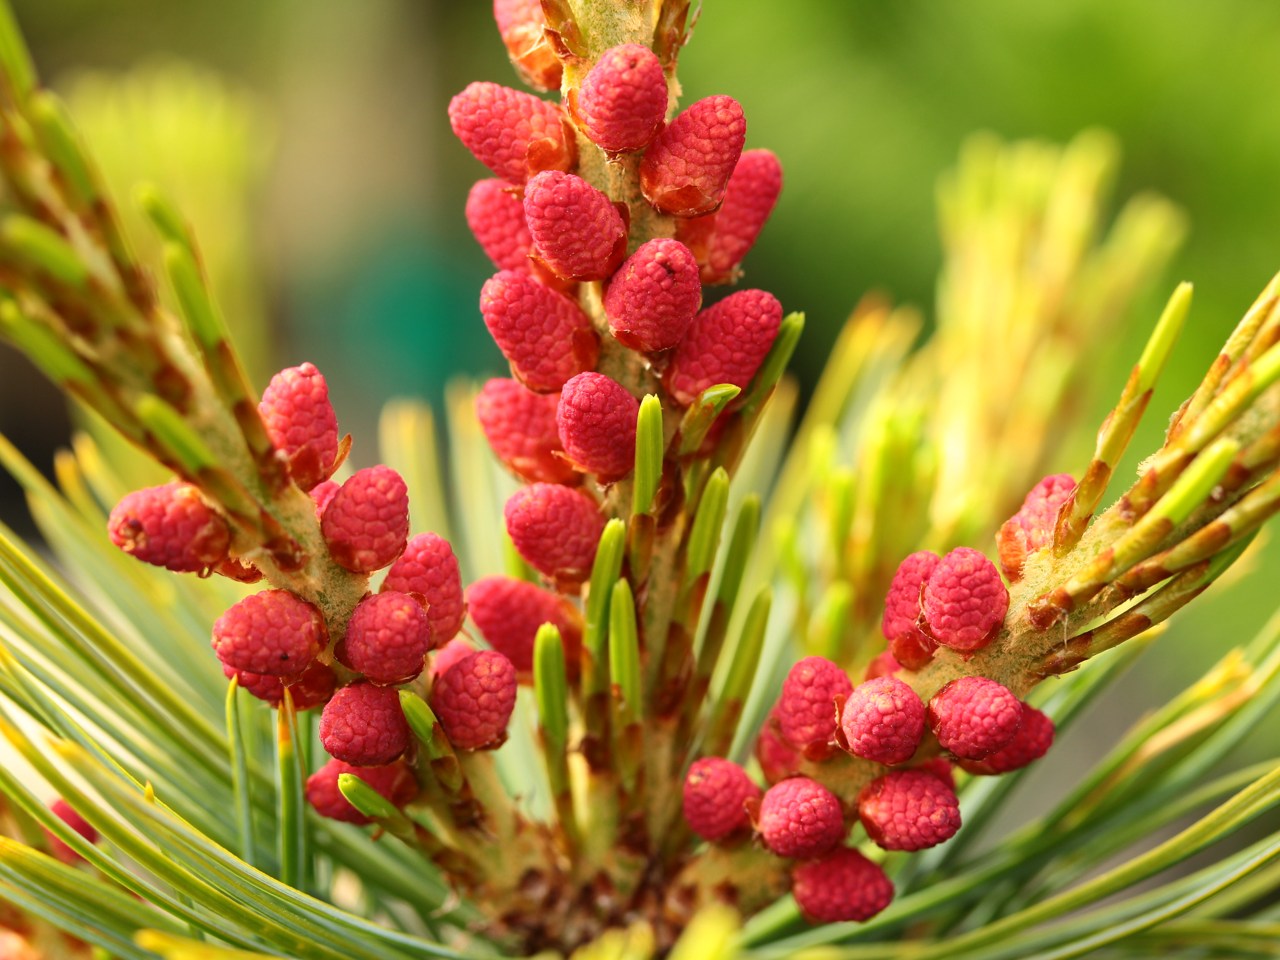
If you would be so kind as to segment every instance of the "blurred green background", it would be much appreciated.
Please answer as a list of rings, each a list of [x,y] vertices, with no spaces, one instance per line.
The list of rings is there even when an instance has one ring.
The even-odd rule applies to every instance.
[[[1125,154],[1117,196],[1153,189],[1179,202],[1189,218],[1190,239],[1134,335],[1097,345],[1098,361],[1114,369],[1116,390],[1165,294],[1179,278],[1197,284],[1192,320],[1136,449],[1151,449],[1165,416],[1189,392],[1233,323],[1280,264],[1280,57],[1280,4],[1241,0],[1065,0],[1044,4],[1012,0],[707,0],[691,44],[680,59],[685,101],[728,92],[744,103],[749,146],[773,148],[783,160],[787,183],[774,219],[746,263],[748,284],[773,290],[789,309],[805,309],[810,321],[794,368],[807,384],[816,375],[840,322],[869,289],[930,309],[940,256],[932,199],[935,181],[973,130],[1063,141],[1096,125],[1117,133]],[[445,110],[449,98],[474,78],[516,84],[484,0],[12,0],[46,80],[66,90],[83,71],[121,71],[145,62],[180,58],[215,72],[255,104],[266,159],[247,202],[245,252],[258,267],[268,370],[309,358],[326,370],[343,426],[357,435],[356,461],[370,461],[375,411],[390,396],[409,393],[437,400],[449,374],[497,372],[500,362],[477,314],[477,291],[492,268],[467,233],[462,207],[470,182],[486,173],[450,135]],[[1141,682],[1156,692],[1176,675],[1197,671],[1272,612],[1273,551],[1266,573],[1182,618],[1175,645],[1146,660]],[[44,465],[66,426],[31,418],[32,407],[57,413],[57,398],[34,390],[15,359],[5,357],[2,428]],[[1097,398],[1099,415],[1115,395]]]

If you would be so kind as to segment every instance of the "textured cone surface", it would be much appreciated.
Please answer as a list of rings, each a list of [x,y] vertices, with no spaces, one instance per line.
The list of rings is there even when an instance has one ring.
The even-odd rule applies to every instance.
[[[882,869],[855,849],[841,846],[817,859],[798,864],[792,871],[793,893],[802,913],[812,923],[864,922],[882,911],[893,899],[894,887]]]
[[[720,208],[713,214],[703,262],[702,277],[706,283],[723,283],[733,279],[739,265],[753,246],[775,205],[782,189],[782,169],[777,157],[770,150],[756,149],[743,153],[730,179]]]
[[[562,390],[557,412],[557,428],[564,449],[569,458],[587,472],[595,474],[601,482],[613,482],[630,473],[634,465],[637,422],[639,404],[625,388],[607,376],[593,372],[586,372],[571,378]]]
[[[474,184],[470,190],[465,208],[465,215],[471,231],[486,254],[498,269],[530,272],[529,257],[533,242],[526,223],[523,204],[508,182],[496,179],[485,179]]]
[[[890,652],[898,662],[909,669],[919,669],[931,659],[937,643],[919,628],[918,623],[922,616],[921,597],[925,583],[940,561],[937,555],[929,551],[919,551],[909,555],[899,564],[886,595],[880,629],[890,645]]]
[[[337,759],[331,759],[308,778],[305,787],[307,800],[319,814],[330,819],[357,824],[366,824],[373,822],[349,803],[338,788],[339,776],[345,773],[356,775],[386,800],[398,808],[404,806],[415,798],[418,792],[418,785],[411,769],[403,762],[380,766],[355,766]]]
[[[312,605],[286,590],[274,589],[248,596],[231,607],[214,623],[212,645],[220,661],[233,669],[289,678],[301,673],[321,650],[326,640],[325,628],[320,612]]]
[[[886,850],[914,851],[934,846],[952,837],[960,827],[960,812],[955,792],[937,774],[917,769],[890,772],[876,779],[863,790],[858,799],[858,814],[871,840]]]
[[[558,391],[570,377],[594,367],[598,354],[598,340],[588,317],[572,300],[540,283],[531,276],[513,271],[502,271],[485,283],[481,292],[480,309],[488,330],[511,365],[513,374],[530,389],[540,392]]]
[[[969,773],[984,775],[996,775],[1019,769],[1038,759],[1048,752],[1053,743],[1055,732],[1054,724],[1044,713],[1024,703],[1021,724],[1012,739],[1002,748],[978,761],[961,761],[960,765]]]
[[[929,724],[942,747],[960,759],[980,760],[1000,749],[1012,740],[1022,723],[1023,706],[1013,693],[999,683],[983,677],[969,676],[950,682],[930,700],[928,707]]]
[[[520,673],[527,674],[532,670],[534,644],[538,627],[547,622],[554,624],[560,632],[565,649],[566,661],[571,671],[576,662],[581,643],[581,619],[575,608],[559,596],[526,581],[504,576],[490,576],[477,581],[469,586],[466,593],[469,613],[476,627],[491,646],[508,657]]]
[[[476,412],[483,431],[496,456],[513,472],[525,480],[558,483],[571,482],[577,473],[562,455],[564,451],[558,434],[557,417],[560,393],[535,393],[514,379],[496,378],[486,382],[476,399]]]
[[[427,604],[426,616],[431,632],[431,647],[439,647],[453,638],[462,627],[466,613],[459,563],[449,542],[435,533],[428,532],[416,535],[409,540],[402,554],[389,569],[380,590],[419,594]]]
[[[834,736],[837,724],[835,701],[837,697],[846,698],[852,693],[852,683],[842,669],[828,659],[812,656],[804,658],[793,665],[783,685],[776,711],[781,733],[791,743],[800,748],[827,744]]]
[[[523,204],[528,231],[533,240],[535,251],[546,267],[561,278],[575,280],[601,280],[618,261],[615,257],[626,232],[622,217],[607,196],[576,175],[557,171],[547,171],[534,176],[526,186]]]
[[[677,240],[658,238],[642,244],[621,266],[609,281],[604,300],[609,326],[615,338],[625,345],[644,352],[656,352],[676,346],[684,336],[701,306],[702,296],[698,264],[692,252]]]
[[[359,573],[368,573],[386,566],[399,556],[407,542],[409,521],[407,486],[398,473],[389,467],[381,465],[356,471],[333,497],[323,512],[321,528],[333,559],[346,569]]]
[[[518,490],[507,501],[504,512],[507,530],[517,551],[534,568],[550,578],[580,583],[589,574],[605,521],[593,499],[576,489],[555,484],[537,483]]]
[[[624,152],[642,149],[653,139],[663,121],[668,106],[668,93],[665,75],[658,57],[649,48],[636,44],[624,44],[606,51],[583,79],[576,101],[576,113],[580,124],[589,139],[608,152]]]
[[[222,517],[208,507],[194,486],[180,481],[130,492],[112,510],[108,520],[108,535],[115,545],[139,560],[177,572],[202,572],[226,559],[231,532]]]
[[[448,112],[453,132],[479,161],[501,178],[515,184],[522,184],[532,175],[547,169],[568,170],[574,159],[572,146],[565,138],[562,116],[558,106],[531,95],[490,82],[473,82],[451,100]]]
[[[787,741],[781,732],[775,707],[762,726],[756,742],[755,755],[766,781],[771,784],[775,783],[797,772],[804,761],[801,751]]]
[[[239,686],[255,697],[275,706],[283,699],[283,690],[288,686],[295,709],[300,710],[312,709],[326,703],[336,688],[337,679],[330,667],[318,661],[313,661],[302,673],[288,681],[278,676],[236,670],[224,664],[223,669],[224,675],[229,679],[236,677]]]
[[[376,686],[366,682],[357,682],[336,691],[322,712],[318,729],[319,738],[324,747],[333,757],[358,766],[375,766],[388,764],[399,758],[409,747],[411,734],[401,708],[397,692],[394,688]]]
[[[258,410],[274,447],[285,455],[290,464],[290,475],[301,489],[309,490],[328,477],[334,467],[338,451],[339,437],[337,418],[329,399],[326,380],[315,366],[309,362],[282,370],[273,377],[264,391]]]
[[[866,681],[854,688],[845,703],[841,719],[842,731],[850,753],[861,758],[888,765],[906,762],[914,755],[924,731],[925,721],[925,708],[919,697],[909,685],[891,676],[884,676]]]
[[[745,140],[746,124],[741,107],[731,96],[714,96],[697,101],[681,113],[660,132],[646,151],[640,167],[641,188],[649,202],[662,212],[676,216],[689,217],[710,213],[721,203],[729,180],[742,152]]]
[[[403,683],[415,678],[423,670],[426,653],[432,648],[432,631],[427,615],[421,604],[410,595],[392,590],[365,598],[357,605],[348,622],[343,645],[346,665],[376,683]]]
[[[738,764],[720,757],[706,757],[693,762],[686,776],[682,793],[682,809],[686,821],[695,834],[708,841],[715,842],[746,829],[751,825],[745,802],[761,797],[761,790]]]
[[[696,315],[675,353],[666,375],[667,387],[682,404],[691,404],[705,388],[720,383],[729,383],[745,389],[771,348],[782,321],[782,305],[769,293],[759,290],[744,290],[736,292]]]
[[[558,89],[561,83],[562,66],[544,32],[546,20],[539,0],[494,0],[494,18],[513,65],[523,81],[537,89],[548,91]]]
[[[779,782],[766,791],[760,803],[757,826],[763,841],[770,850],[779,856],[802,858],[817,856],[832,848],[844,838],[846,831],[839,801],[831,791],[817,782],[805,777],[793,777]]]
[[[509,659],[496,650],[482,650],[462,657],[437,677],[431,696],[431,706],[450,741],[457,748],[471,750],[497,746],[503,742],[516,699],[517,685],[516,669]]]
[[[997,545],[1002,571],[1011,582],[1019,579],[1026,556],[1051,544],[1053,539],[1058,513],[1077,487],[1074,478],[1067,474],[1056,474],[1045,477],[1029,491],[1017,513],[1002,525],[997,535]]]
[[[975,651],[988,644],[1003,621],[1008,608],[1009,595],[997,569],[980,551],[961,546],[951,551],[937,564],[926,582],[922,598],[922,607],[930,635],[939,643],[963,652]]]

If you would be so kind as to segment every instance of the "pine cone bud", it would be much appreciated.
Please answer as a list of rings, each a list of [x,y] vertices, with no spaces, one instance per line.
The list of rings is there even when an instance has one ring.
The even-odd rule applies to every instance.
[[[497,457],[512,471],[523,479],[534,482],[566,483],[576,479],[577,474],[563,456],[556,419],[560,393],[535,393],[513,379],[495,378],[486,383],[476,398],[476,414],[486,438]]]
[[[342,486],[325,509],[321,520],[321,529],[333,559],[344,568],[357,573],[368,573],[390,564],[404,550],[408,535],[408,497],[406,484],[397,472],[383,464],[357,471]]]
[[[980,760],[1002,748],[1014,737],[1022,722],[1023,706],[1010,690],[997,682],[983,677],[966,676],[948,683],[928,703],[928,721],[941,746],[959,759]]]
[[[509,659],[496,650],[481,650],[463,657],[437,676],[431,695],[431,706],[450,741],[457,749],[472,750],[496,748],[505,741],[507,727],[516,702],[517,684],[516,670]]]
[[[793,777],[779,782],[766,791],[760,803],[757,826],[764,844],[774,853],[782,857],[808,858],[821,855],[842,841],[847,833],[839,801],[832,792],[822,785],[806,777]]]
[[[559,106],[531,95],[489,82],[473,82],[451,100],[448,110],[452,130],[472,154],[499,177],[514,184],[522,184],[532,175],[547,169],[568,170],[574,163],[573,141],[565,136],[563,119]]]
[[[697,314],[676,350],[665,376],[668,389],[682,404],[689,405],[706,388],[719,383],[729,383],[744,388],[748,385],[771,348],[781,325],[782,309],[778,300],[769,293],[759,290],[745,290],[736,292]]]
[[[802,913],[811,923],[863,922],[873,917],[889,905],[894,895],[894,887],[882,869],[855,849],[839,847],[817,859],[801,863],[792,869],[793,893]]]
[[[557,391],[570,377],[595,367],[599,347],[597,337],[586,314],[572,300],[540,283],[531,276],[513,271],[501,271],[485,283],[481,291],[480,308],[489,332],[511,365],[513,374],[530,389],[540,392]]]
[[[691,830],[701,838],[710,842],[723,840],[750,827],[750,818],[745,805],[747,801],[761,797],[761,790],[738,764],[720,757],[705,757],[694,761],[686,776],[682,792],[683,814]]]
[[[322,649],[328,637],[320,610],[287,590],[271,589],[246,597],[229,608],[212,626],[212,645],[220,661],[233,669],[281,677],[291,677],[300,674]]]
[[[636,44],[623,44],[607,50],[585,76],[578,91],[574,112],[586,136],[602,149],[614,153],[640,150],[652,140],[662,123],[668,106],[668,90],[661,62],[649,48]]]
[[[532,670],[534,644],[538,628],[544,623],[552,623],[560,632],[570,673],[576,665],[581,644],[582,624],[579,612],[563,598],[526,581],[504,576],[490,576],[472,583],[466,590],[468,611],[476,627],[490,646],[506,655],[521,674],[529,674]]]
[[[318,727],[319,738],[326,751],[336,758],[357,766],[379,766],[393,762],[405,753],[411,743],[411,733],[402,711],[397,691],[391,687],[376,686],[367,682],[356,682],[336,691],[323,710]]]
[[[1008,608],[1009,595],[997,569],[980,551],[961,546],[951,551],[937,564],[925,585],[921,602],[929,633],[937,642],[962,652],[973,652],[987,645],[1001,626]]]
[[[546,171],[531,178],[526,186],[523,207],[528,230],[533,240],[535,254],[556,276],[569,280],[599,280],[608,275],[625,254],[626,227],[618,210],[606,195],[576,175],[557,171]]]
[[[845,703],[841,719],[842,732],[848,750],[852,755],[886,765],[904,763],[914,755],[924,731],[925,708],[920,698],[909,685],[891,676],[883,676],[862,683],[855,687]]]
[[[1055,731],[1053,722],[1041,711],[1023,703],[1021,724],[1011,740],[995,752],[978,761],[961,761],[959,765],[969,773],[983,775],[996,775],[1019,769],[1042,757],[1052,747]]]
[[[1052,543],[1059,511],[1076,489],[1076,481],[1069,474],[1055,474],[1043,478],[1028,492],[1020,509],[1002,525],[997,535],[997,545],[1002,570],[1011,583],[1020,579],[1023,564],[1026,557]]]
[[[858,814],[871,840],[884,849],[910,851],[924,849],[941,843],[953,836],[960,826],[959,805],[953,789],[934,773],[917,769],[890,772],[876,779],[861,792],[858,799]]]
[[[217,565],[226,558],[230,542],[230,532],[226,521],[206,504],[195,486],[176,480],[163,485],[142,489],[126,494],[111,512],[108,522],[108,535],[116,546],[139,560],[177,572],[201,572]]]
[[[466,220],[473,234],[485,253],[499,270],[530,271],[530,255],[533,242],[526,223],[523,203],[512,186],[504,180],[485,179],[477,182],[470,189],[465,207]]]
[[[569,379],[562,389],[557,411],[557,426],[561,442],[568,457],[582,470],[596,475],[600,483],[611,483],[630,473],[634,465],[637,422],[639,405],[635,398],[619,383],[600,373],[586,372]]]
[[[431,648],[439,647],[454,637],[461,628],[466,614],[459,563],[449,542],[435,533],[417,534],[409,540],[403,553],[389,569],[380,590],[419,594],[427,603],[426,616],[431,632]]]
[[[418,784],[411,769],[403,761],[381,766],[355,766],[337,759],[331,759],[308,778],[305,787],[306,799],[318,813],[330,819],[356,824],[366,824],[373,822],[349,803],[338,788],[338,777],[344,773],[356,775],[395,807],[400,808],[412,801],[418,794]]]
[[[842,669],[830,660],[815,655],[802,659],[792,666],[784,683],[776,709],[781,734],[791,743],[801,749],[825,746],[833,739],[837,724],[836,698],[847,698],[853,691],[852,683]]]
[[[771,784],[797,773],[804,760],[802,753],[785,739],[781,733],[775,706],[762,726],[758,735],[754,753],[766,781]]]
[[[310,490],[330,475],[336,466],[339,438],[336,414],[330,402],[325,378],[315,366],[309,362],[282,370],[273,377],[264,391],[258,410],[273,446],[287,458],[292,479],[302,490]]]
[[[237,670],[223,663],[223,674],[229,679],[236,677],[239,686],[253,696],[277,707],[283,698],[283,691],[287,685],[295,709],[301,711],[312,709],[327,702],[336,688],[337,680],[331,668],[318,661],[313,661],[298,676],[286,679],[278,676]]]
[[[548,91],[559,89],[561,82],[562,67],[553,47],[545,35],[546,20],[539,0],[494,0],[494,18],[513,65],[523,81],[536,89]]]
[[[685,245],[675,240],[660,238],[645,242],[624,262],[610,280],[604,298],[604,305],[611,332],[618,341],[633,349],[645,352],[656,352],[676,346],[683,338],[699,309],[702,299],[697,261]]]
[[[697,101],[682,112],[658,134],[646,151],[640,166],[641,189],[650,203],[663,213],[684,217],[690,217],[710,213],[721,203],[729,180],[742,152],[745,139],[746,125],[741,106],[731,96],[714,96]]]
[[[556,484],[536,483],[520,489],[509,498],[504,509],[506,528],[517,551],[536,570],[558,581],[577,583],[589,576],[597,547],[605,522],[595,501],[580,490]]]
[[[393,684],[407,682],[422,673],[426,654],[433,647],[431,627],[426,613],[420,603],[408,594],[392,590],[367,597],[356,606],[348,621],[342,647],[345,664],[376,684]]]
[[[919,628],[918,623],[921,617],[921,598],[925,583],[940,561],[937,555],[929,551],[919,551],[909,555],[901,561],[886,595],[881,624],[882,633],[890,644],[890,654],[907,669],[919,669],[928,663],[936,649],[937,643]]]
[[[690,221],[681,221],[676,233],[682,240],[687,235],[695,241],[690,244],[702,265],[702,281],[711,285],[735,281],[739,265],[753,246],[776,203],[782,189],[782,169],[777,157],[771,150],[758,149],[743,152],[729,181],[722,204],[715,213]]]

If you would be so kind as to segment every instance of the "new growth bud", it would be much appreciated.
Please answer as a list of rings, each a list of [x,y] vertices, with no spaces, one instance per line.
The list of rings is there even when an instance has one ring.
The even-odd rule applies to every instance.
[[[417,534],[409,540],[402,554],[389,569],[380,589],[419,595],[426,604],[426,616],[431,632],[431,647],[439,647],[454,637],[461,628],[466,614],[459,563],[449,542],[435,533]]]
[[[328,477],[335,468],[339,442],[337,418],[328,396],[327,382],[318,369],[310,362],[282,370],[273,377],[264,391],[258,410],[273,445],[288,461],[290,474],[296,484],[304,490],[309,490]]]
[[[676,240],[660,238],[645,242],[621,266],[610,280],[605,294],[604,305],[611,332],[618,341],[631,348],[645,352],[656,352],[676,346],[684,336],[698,311],[702,300],[698,263],[688,248]]]
[[[588,372],[572,377],[562,389],[557,412],[557,427],[565,453],[580,469],[596,475],[600,482],[607,483],[619,480],[631,471],[634,465],[637,422],[639,403],[624,387],[603,374]]]
[[[216,654],[223,664],[235,670],[280,677],[291,677],[300,674],[321,650],[327,641],[327,634],[321,613],[312,605],[286,590],[272,589],[249,596],[230,607],[212,626],[212,644]]]
[[[489,82],[473,82],[451,100],[448,110],[452,130],[472,154],[499,177],[513,184],[522,184],[531,176],[543,170],[568,170],[573,163],[573,142],[565,137],[562,115],[558,106],[531,95]]]
[[[437,677],[431,696],[431,706],[451,743],[459,749],[474,750],[495,748],[505,742],[507,726],[515,705],[517,686],[516,670],[509,659],[496,650],[482,650],[462,657]]]
[[[498,273],[484,284],[481,292],[480,309],[489,332],[510,364],[514,375],[530,389],[541,392],[557,391],[571,377],[594,367],[598,354],[598,340],[590,321],[576,303],[526,274],[508,270]]]
[[[706,388],[719,383],[729,383],[745,389],[771,348],[781,324],[782,308],[778,300],[769,293],[759,290],[743,290],[732,294],[696,315],[675,353],[666,375],[667,388],[683,404],[690,404]]]
[[[602,55],[583,80],[576,99],[575,114],[586,136],[603,150],[616,153],[642,149],[653,139],[663,121],[668,106],[668,93],[665,75],[658,57],[649,48],[636,44],[624,44],[609,49]]]
[[[750,818],[745,803],[761,796],[761,790],[738,764],[720,757],[705,757],[693,762],[686,776],[682,794],[684,816],[691,830],[705,840],[712,842],[723,840],[750,827]]]
[[[368,573],[388,565],[404,550],[408,534],[408,497],[406,484],[396,471],[384,465],[359,470],[345,482],[323,511],[321,528],[333,559],[344,568],[357,573]]]
[[[730,96],[713,96],[693,103],[660,132],[646,151],[640,167],[640,183],[646,199],[661,212],[682,217],[698,216],[715,210],[723,199],[726,187],[741,154],[745,140],[746,124],[741,106]]]
[[[536,483],[519,490],[508,499],[504,511],[506,527],[516,549],[529,564],[549,578],[571,582],[580,582],[588,577],[605,521],[595,501],[577,489],[555,484]]]
[[[139,560],[177,572],[201,572],[217,565],[226,558],[230,540],[230,532],[226,521],[206,504],[196,487],[179,480],[162,485],[142,489],[126,494],[111,512],[108,521],[108,535],[115,545]]]

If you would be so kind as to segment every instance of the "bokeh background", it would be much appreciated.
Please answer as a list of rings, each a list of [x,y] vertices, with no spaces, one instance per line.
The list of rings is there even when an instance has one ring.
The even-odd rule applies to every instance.
[[[860,297],[874,289],[929,311],[941,255],[935,229],[934,185],[972,131],[1064,141],[1089,126],[1112,130],[1125,150],[1117,197],[1151,189],[1175,200],[1187,214],[1190,236],[1161,289],[1142,306],[1152,322],[1176,279],[1197,284],[1192,320],[1136,449],[1151,449],[1164,417],[1189,391],[1235,321],[1280,264],[1280,4],[1241,0],[1061,0],[1051,3],[992,0],[708,0],[679,69],[687,100],[728,92],[744,103],[749,145],[773,148],[783,160],[787,183],[773,221],[747,262],[747,283],[769,289],[810,320],[794,369],[811,384],[840,325]],[[448,375],[498,371],[501,360],[485,334],[475,301],[491,267],[466,231],[462,208],[467,188],[484,171],[450,135],[445,111],[449,98],[474,78],[515,83],[484,0],[11,0],[45,78],[91,112],[84,124],[116,168],[164,179],[193,164],[191,216],[227,241],[222,281],[263,380],[273,368],[311,358],[326,371],[344,427],[357,435],[357,460],[369,459],[377,407],[399,393],[439,399]],[[1275,607],[1276,549],[1269,549],[1256,576],[1182,616],[1174,633],[1080,736],[1113,739],[1116,727],[1258,628]],[[0,373],[0,427],[43,467],[67,433],[60,400],[7,352]],[[1113,397],[1146,332],[1141,324],[1134,335],[1096,344],[1097,362],[1114,370],[1114,392],[1096,399],[1099,416]],[[130,127],[158,86],[184,85],[189,98],[145,138]],[[143,67],[127,97],[102,79]],[[4,515],[20,526],[22,505],[11,493]]]

